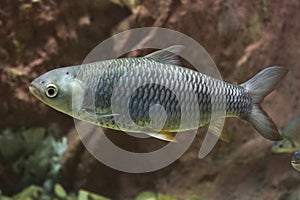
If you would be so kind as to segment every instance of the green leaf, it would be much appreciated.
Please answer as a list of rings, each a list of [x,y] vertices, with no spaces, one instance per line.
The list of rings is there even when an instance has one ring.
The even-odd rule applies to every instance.
[[[67,195],[67,194],[63,187],[59,184],[55,184],[54,188],[54,192],[56,196],[60,199],[66,199]]]
[[[111,200],[107,198],[97,194],[88,192],[88,191],[83,190],[79,190],[78,200]]]
[[[156,194],[153,192],[149,191],[145,191],[141,193],[134,199],[137,200],[157,200]]]
[[[172,196],[159,193],[158,196],[157,200],[179,200],[177,198]]]

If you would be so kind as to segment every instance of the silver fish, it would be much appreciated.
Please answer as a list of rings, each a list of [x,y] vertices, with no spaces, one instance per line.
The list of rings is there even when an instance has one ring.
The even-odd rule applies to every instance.
[[[59,111],[78,119],[107,128],[118,130],[123,130],[135,133],[141,132],[163,140],[172,141],[172,133],[188,130],[192,130],[206,125],[211,121],[212,111],[221,114],[224,110],[227,117],[239,117],[251,123],[258,132],[268,139],[273,140],[281,140],[282,138],[272,120],[262,109],[260,105],[266,95],[271,92],[288,71],[285,67],[275,66],[264,69],[249,80],[240,85],[231,84],[192,70],[179,66],[176,54],[183,48],[179,44],[152,53],[144,57],[115,59],[55,69],[44,74],[32,81],[29,87],[31,93],[44,103]],[[163,114],[157,110],[151,113],[150,109],[159,103],[166,110]],[[153,116],[157,123],[164,121],[161,128],[152,127]],[[188,113],[184,124],[179,126],[182,113]],[[199,109],[189,105],[194,100],[198,103]],[[128,121],[124,115],[127,111],[133,121]],[[129,98],[128,102],[123,102],[123,98]],[[113,110],[121,111],[116,114]],[[114,101],[114,108],[111,106]],[[160,130],[159,135],[156,130]],[[162,118],[167,120],[160,120]]]
[[[292,167],[298,171],[300,171],[300,149],[296,151],[293,156],[291,160],[291,163]]]
[[[283,140],[274,142],[272,145],[272,152],[275,153],[289,153],[294,152],[300,148],[300,115],[298,115],[290,121],[282,131],[281,134],[283,138]]]

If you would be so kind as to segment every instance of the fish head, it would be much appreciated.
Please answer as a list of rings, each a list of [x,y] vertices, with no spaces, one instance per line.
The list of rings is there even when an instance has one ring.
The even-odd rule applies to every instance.
[[[65,68],[60,68],[52,70],[40,76],[31,82],[29,89],[32,94],[42,102],[59,111],[67,114],[72,116],[73,110],[76,106],[78,106],[82,103],[84,94],[84,88],[80,82],[76,78],[76,71],[74,67],[63,67]]]
[[[291,160],[291,163],[292,167],[298,171],[300,171],[300,150],[299,150],[295,152]]]
[[[298,149],[297,145],[294,144],[294,142],[288,139],[284,138],[283,140],[274,142],[272,145],[272,149],[271,149],[273,153],[289,153],[293,152]]]

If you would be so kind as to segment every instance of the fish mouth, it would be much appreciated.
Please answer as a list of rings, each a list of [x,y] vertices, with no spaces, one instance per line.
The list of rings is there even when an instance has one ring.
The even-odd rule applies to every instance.
[[[29,90],[34,96],[39,97],[40,95],[40,91],[41,91],[39,86],[38,85],[37,86],[35,82],[31,82],[29,86]]]

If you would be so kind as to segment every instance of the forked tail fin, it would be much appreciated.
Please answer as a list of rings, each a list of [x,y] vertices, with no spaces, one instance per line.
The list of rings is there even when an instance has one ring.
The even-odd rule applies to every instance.
[[[246,120],[250,122],[258,132],[266,138],[270,140],[281,140],[282,136],[280,135],[276,126],[273,121],[261,107],[260,105],[266,95],[270,93],[275,87],[280,80],[285,76],[288,71],[288,69],[284,67],[279,66],[275,66],[264,69],[253,77],[249,80],[240,85],[247,90],[252,98],[253,105],[251,113]]]

